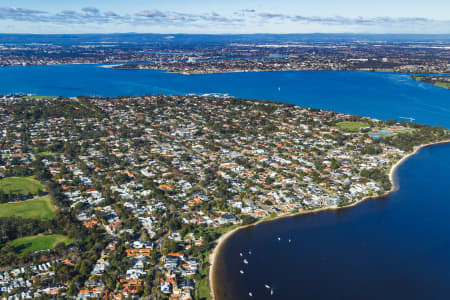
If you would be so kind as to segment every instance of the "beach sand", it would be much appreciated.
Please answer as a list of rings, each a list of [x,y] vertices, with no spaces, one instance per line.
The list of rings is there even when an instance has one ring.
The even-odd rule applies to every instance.
[[[114,64],[110,65],[101,65],[98,67],[109,69],[111,69],[115,67],[121,66],[123,64]]]

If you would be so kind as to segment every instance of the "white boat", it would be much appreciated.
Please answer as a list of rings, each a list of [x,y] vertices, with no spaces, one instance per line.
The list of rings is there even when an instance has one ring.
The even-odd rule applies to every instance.
[[[291,243],[291,239],[287,240],[290,242],[288,243]]]
[[[281,239],[281,237],[278,237],[278,241],[282,240]]]
[[[271,289],[270,294],[271,295],[275,294],[274,293],[273,289]]]
[[[270,289],[270,286],[267,284],[265,284],[265,287],[268,289]]]
[[[249,251],[248,254],[251,255],[252,253],[253,252]]]
[[[248,261],[245,259],[242,261],[246,264],[248,264]]]
[[[254,295],[250,292],[249,291],[249,296],[252,297]]]
[[[239,271],[241,272],[239,273],[244,274],[244,271],[242,270]]]
[[[241,258],[243,255],[241,252],[240,254]]]

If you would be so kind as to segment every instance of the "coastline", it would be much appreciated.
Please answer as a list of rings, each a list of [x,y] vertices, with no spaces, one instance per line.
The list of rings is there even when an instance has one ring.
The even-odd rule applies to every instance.
[[[121,64],[113,64],[111,65],[107,64],[103,64],[98,66],[101,68],[110,69],[115,69],[113,68],[123,65]]]
[[[179,71],[161,68],[154,68],[156,69],[148,68],[136,68],[138,67],[130,68],[116,68],[126,64],[117,64],[115,65],[101,65],[100,67],[113,69],[118,70],[153,70],[166,72],[172,74],[178,74],[187,76],[196,75],[226,74],[241,73],[248,73],[271,72],[287,72],[291,71],[295,72],[300,71],[342,71],[369,72],[390,73],[394,73],[403,74],[402,72],[383,70],[351,69],[336,70],[330,69],[300,69],[302,68],[294,69],[272,70],[271,69],[263,70],[238,70],[216,71],[195,71],[191,72],[187,71]],[[439,75],[446,73],[435,73]]]
[[[399,71],[391,69],[368,69],[364,68],[358,69],[338,69],[340,70],[332,69],[306,69],[302,68],[284,69],[279,70],[267,69],[268,70],[260,69],[257,70],[253,69],[248,70],[244,69],[239,70],[233,69],[234,70],[208,71],[190,71],[172,70],[169,68],[140,68],[135,66],[138,65],[132,62],[128,63],[119,63],[111,65],[106,64],[98,66],[104,68],[109,68],[117,70],[150,70],[161,71],[173,74],[178,74],[187,76],[194,75],[201,75],[222,74],[245,73],[272,72],[278,72],[301,71],[341,71],[368,72],[387,73],[404,74],[409,75],[412,77],[416,74],[432,74],[437,76],[441,76],[450,74],[445,72],[431,73],[426,72],[420,73],[411,73]],[[125,65],[129,65],[134,67],[126,68],[116,68]]]
[[[423,80],[431,77],[435,77],[448,78],[446,73],[441,73],[443,74],[437,74],[432,76],[424,74],[422,76],[414,75],[409,76],[415,81],[427,84],[437,87],[442,88],[449,90],[450,90],[450,82],[448,86],[439,85],[441,84],[439,83],[444,84],[448,83],[445,81],[436,81],[430,80],[432,81]]]
[[[193,75],[198,75],[243,73],[273,72],[303,71],[338,71],[361,72],[393,73],[413,76],[417,74],[422,75],[435,75],[437,76],[450,75],[450,73],[446,72],[438,72],[434,73],[424,72],[416,72],[412,73],[387,69],[341,69],[337,70],[333,69],[302,69],[300,68],[296,69],[270,70],[272,69],[264,70],[241,70],[221,71],[207,72],[199,71],[194,72],[176,71],[172,71],[168,69],[159,68],[155,69],[145,68],[126,68],[122,69],[117,67],[130,64],[134,64],[134,62],[131,61],[127,62],[108,63],[102,62],[81,62],[59,63],[37,64],[30,64],[22,65],[18,64],[10,65],[0,65],[0,68],[15,67],[40,66],[53,66],[80,65],[96,65],[101,68],[120,70],[147,70],[164,71],[168,73],[186,75],[186,76]]]
[[[216,240],[216,245],[209,256],[209,260],[210,266],[208,275],[208,279],[210,292],[210,300],[216,300],[214,271],[217,266],[215,259],[220,252],[221,249],[227,240],[235,233],[240,230],[261,224],[261,223],[274,221],[286,217],[292,217],[300,215],[317,213],[328,210],[338,210],[353,207],[369,199],[375,199],[385,197],[400,188],[395,180],[395,175],[398,167],[408,159],[413,156],[419,151],[424,148],[431,146],[450,143],[450,140],[443,140],[441,141],[428,143],[414,147],[413,151],[405,155],[393,165],[391,167],[389,171],[389,179],[391,183],[391,189],[383,194],[375,196],[368,196],[363,198],[348,205],[340,207],[335,206],[333,207],[324,207],[317,209],[291,213],[281,214],[273,218],[267,218],[259,220],[252,224],[239,226],[225,233]]]

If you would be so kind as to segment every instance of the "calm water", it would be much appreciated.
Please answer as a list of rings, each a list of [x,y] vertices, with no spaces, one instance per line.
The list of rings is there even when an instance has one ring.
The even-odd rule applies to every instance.
[[[219,300],[230,299],[236,300],[249,299],[248,292],[253,292],[253,299],[304,299],[327,300],[432,299],[441,300],[450,298],[450,191],[448,187],[450,180],[450,144],[425,148],[401,165],[396,176],[401,188],[385,199],[369,200],[352,208],[287,218],[243,230],[232,236],[224,246],[218,258],[220,271],[217,275],[220,295]],[[239,252],[244,252],[249,263],[245,266]],[[274,295],[270,296],[265,284],[274,287]],[[246,273],[240,274],[241,268]],[[248,255],[248,249],[253,253]]]
[[[60,65],[58,66],[37,66],[0,68],[0,93],[32,93],[40,95],[65,96],[91,95],[106,96],[154,94],[159,93],[169,94],[208,93],[226,93],[233,96],[254,99],[270,99],[318,108],[331,109],[343,112],[383,119],[398,119],[402,117],[416,117],[416,122],[444,126],[450,129],[450,91],[427,84],[414,81],[407,75],[387,73],[331,71],[285,72],[267,72],[197,75],[188,76],[150,70],[118,70],[101,68],[95,65]]]

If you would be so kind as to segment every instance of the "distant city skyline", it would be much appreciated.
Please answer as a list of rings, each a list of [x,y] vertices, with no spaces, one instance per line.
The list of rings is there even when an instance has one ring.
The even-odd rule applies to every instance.
[[[0,2],[0,32],[5,33],[117,33],[124,32],[153,33],[426,33],[450,33],[450,1],[444,0],[421,1],[417,0],[380,0],[376,1],[358,0],[313,0],[291,1],[286,0],[270,1],[245,1],[231,0],[214,3],[203,0],[184,1],[180,0],[165,1],[157,0],[153,1],[137,0],[118,1],[96,0],[64,1],[48,0],[21,0],[17,1],[7,0]]]

